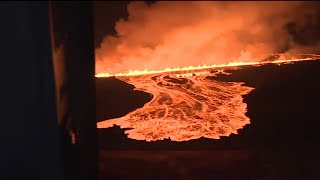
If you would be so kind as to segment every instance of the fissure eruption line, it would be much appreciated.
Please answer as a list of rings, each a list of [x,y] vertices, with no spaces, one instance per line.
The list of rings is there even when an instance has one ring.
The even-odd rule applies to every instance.
[[[124,76],[135,76],[151,74],[158,74],[170,72],[175,73],[173,72],[189,71],[200,70],[216,68],[235,67],[245,66],[250,65],[257,65],[274,64],[278,64],[291,63],[300,61],[315,60],[320,58],[320,55],[316,54],[303,54],[299,56],[310,56],[305,58],[284,59],[279,59],[272,61],[267,61],[247,62],[232,62],[227,64],[203,65],[183,67],[182,68],[178,67],[174,68],[168,68],[161,70],[129,70],[129,72],[125,73],[115,73],[117,74],[102,73],[96,74],[95,77],[111,77],[115,76],[119,77]]]

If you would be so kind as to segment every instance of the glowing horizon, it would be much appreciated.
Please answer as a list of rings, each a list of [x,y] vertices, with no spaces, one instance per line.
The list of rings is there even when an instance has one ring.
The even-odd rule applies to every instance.
[[[129,72],[125,73],[118,73],[114,74],[104,73],[99,73],[94,76],[99,78],[104,77],[112,77],[117,76],[115,77],[128,76],[134,76],[152,74],[156,74],[168,72],[192,71],[196,70],[209,69],[217,68],[232,67],[237,67],[249,65],[255,65],[274,64],[278,64],[291,63],[300,61],[315,60],[319,58],[320,58],[320,55],[316,54],[301,54],[306,56],[310,56],[311,57],[303,58],[284,59],[280,59],[272,61],[266,61],[246,62],[231,62],[227,64],[223,64],[205,65],[207,64],[195,66],[190,66],[179,68],[181,67],[169,68],[169,67],[162,70],[146,70],[148,69],[142,70],[129,70]]]

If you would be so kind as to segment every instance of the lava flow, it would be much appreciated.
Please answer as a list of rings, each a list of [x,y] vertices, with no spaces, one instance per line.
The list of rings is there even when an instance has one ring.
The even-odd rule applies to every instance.
[[[207,77],[214,76],[219,73],[224,73],[223,69],[231,66],[236,67],[244,65],[262,65],[268,63],[274,63],[278,64],[291,63],[298,61],[311,60],[319,59],[319,55],[306,55],[309,57],[294,59],[243,63],[237,63],[225,65],[218,65],[202,67],[196,67],[169,69],[160,72],[146,71],[140,73],[126,74],[120,74],[117,78],[135,86],[135,90],[139,90],[147,92],[153,95],[152,100],[144,105],[143,107],[132,112],[123,117],[102,121],[97,124],[98,128],[108,128],[116,125],[122,128],[129,128],[125,132],[129,138],[138,140],[153,141],[167,139],[174,141],[186,141],[203,137],[213,139],[218,139],[222,136],[228,136],[233,133],[237,135],[237,130],[250,123],[250,119],[245,115],[247,106],[243,101],[242,96],[249,93],[253,88],[245,86],[242,82],[224,82],[213,80]],[[219,67],[219,69],[211,69],[215,67]]]

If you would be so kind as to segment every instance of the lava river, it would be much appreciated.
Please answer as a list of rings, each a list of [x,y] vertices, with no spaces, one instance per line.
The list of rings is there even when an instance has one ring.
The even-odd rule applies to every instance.
[[[245,116],[247,106],[243,101],[242,95],[248,94],[253,88],[245,86],[241,83],[237,82],[222,82],[208,79],[207,77],[214,76],[220,71],[213,72],[205,71],[194,74],[179,74],[167,73],[148,75],[116,77],[119,79],[135,86],[135,90],[139,90],[147,92],[153,95],[152,100],[144,105],[143,107],[132,112],[123,117],[104,121],[98,123],[98,128],[107,128],[116,125],[122,128],[130,128],[125,131],[129,138],[138,140],[153,141],[167,139],[174,141],[186,141],[203,137],[214,139],[218,139],[222,136],[228,136],[232,133],[236,134],[238,129],[243,128],[245,125],[250,123],[250,119]]]

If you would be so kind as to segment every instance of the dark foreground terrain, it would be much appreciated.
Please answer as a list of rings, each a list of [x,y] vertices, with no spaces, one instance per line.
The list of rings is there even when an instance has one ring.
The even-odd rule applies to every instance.
[[[152,142],[139,141],[126,138],[124,131],[117,127],[106,129],[99,129],[100,159],[100,179],[307,179],[320,179],[320,158],[318,145],[319,139],[320,116],[318,103],[320,100],[320,61],[306,61],[288,65],[267,65],[260,67],[248,67],[238,70],[232,71],[232,75],[219,75],[216,79],[223,81],[232,81],[243,82],[247,85],[256,88],[249,94],[243,97],[248,107],[247,116],[251,119],[251,123],[238,131],[238,135],[233,135],[216,140],[202,138],[185,142],[173,142],[169,140]],[[133,90],[133,86],[113,78],[101,78],[97,81],[97,111],[98,121],[122,116],[147,102],[152,98],[150,94]]]

